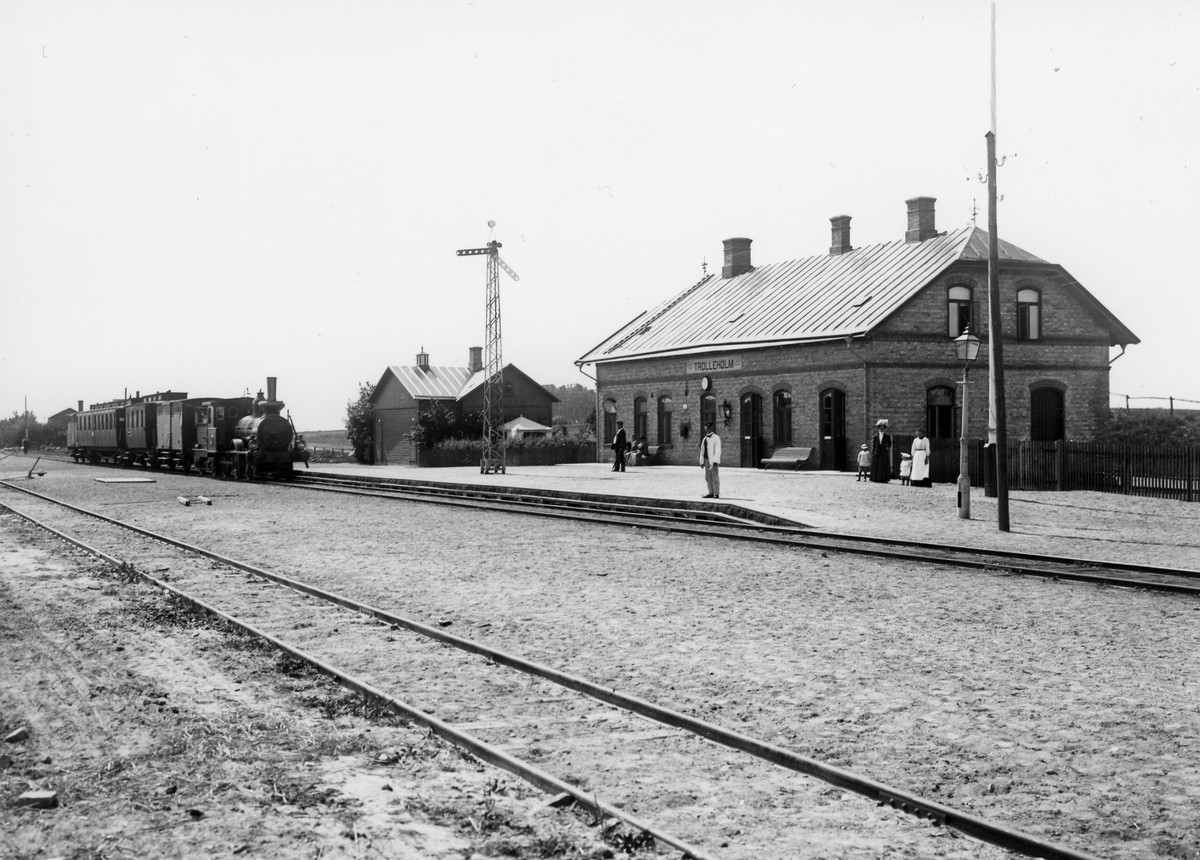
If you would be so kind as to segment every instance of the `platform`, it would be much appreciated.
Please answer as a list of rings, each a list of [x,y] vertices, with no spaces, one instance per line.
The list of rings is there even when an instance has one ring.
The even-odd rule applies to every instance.
[[[740,506],[830,531],[1078,557],[1131,561],[1200,570],[1200,504],[1093,492],[1018,491],[1009,495],[1010,532],[998,530],[996,499],[986,497],[981,487],[971,490],[971,520],[958,518],[956,485],[940,484],[927,488],[857,481],[855,473],[722,468],[720,503]],[[410,480],[589,493],[618,496],[700,501],[706,490],[702,468],[679,466],[628,467],[624,473],[612,473],[610,463],[511,467],[503,474],[481,474],[478,467],[428,468],[342,464],[315,464],[310,473],[355,474]]]

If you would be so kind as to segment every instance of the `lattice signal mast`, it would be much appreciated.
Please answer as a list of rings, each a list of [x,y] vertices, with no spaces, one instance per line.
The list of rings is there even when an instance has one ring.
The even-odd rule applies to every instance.
[[[490,240],[485,248],[463,249],[456,252],[458,256],[488,255],[487,274],[484,409],[483,450],[480,466],[483,474],[506,472],[505,440],[501,426],[503,422],[503,396],[504,392],[499,284],[499,269],[503,269],[516,282],[520,278],[498,255],[498,249],[503,246],[498,241]],[[489,228],[495,228],[495,221],[488,220]]]

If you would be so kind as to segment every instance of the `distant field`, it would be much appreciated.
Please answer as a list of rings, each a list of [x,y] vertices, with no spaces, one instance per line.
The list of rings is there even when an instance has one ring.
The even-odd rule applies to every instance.
[[[315,431],[300,431],[309,447],[351,448],[347,440],[345,429],[341,430]]]

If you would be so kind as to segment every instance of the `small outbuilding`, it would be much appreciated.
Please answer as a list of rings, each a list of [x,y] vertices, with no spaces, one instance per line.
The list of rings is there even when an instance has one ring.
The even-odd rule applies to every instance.
[[[389,366],[382,375],[370,399],[374,421],[374,443],[377,462],[381,464],[417,464],[413,434],[419,414],[439,403],[460,415],[484,409],[484,384],[486,380],[482,362],[482,347],[470,347],[468,366],[451,367],[430,365],[428,354],[422,349],[413,366]],[[506,364],[502,370],[504,387],[501,403],[502,418],[506,422],[523,419],[548,431],[553,419],[553,405],[559,399],[513,364]]]

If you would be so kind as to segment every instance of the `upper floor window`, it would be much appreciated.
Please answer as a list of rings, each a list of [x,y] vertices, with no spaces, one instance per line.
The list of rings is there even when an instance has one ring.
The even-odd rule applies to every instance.
[[[671,398],[667,396],[663,396],[658,399],[658,428],[657,445],[671,445],[672,433],[671,423],[672,419],[673,406]]]
[[[792,396],[790,392],[781,390],[774,393],[773,398],[773,416],[774,444],[778,447],[786,447],[792,445]]]
[[[1021,340],[1041,340],[1041,295],[1039,290],[1031,288],[1018,290],[1017,297],[1017,337]]]
[[[954,286],[949,289],[947,302],[948,334],[950,338],[957,338],[969,327],[978,335],[977,328],[973,323],[972,316],[972,288],[965,286]]]

